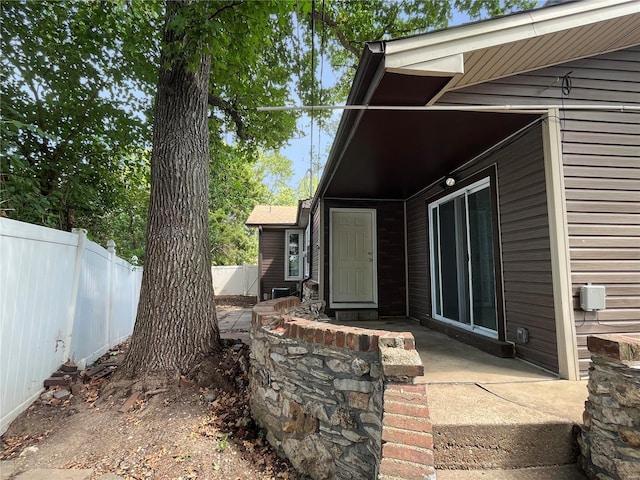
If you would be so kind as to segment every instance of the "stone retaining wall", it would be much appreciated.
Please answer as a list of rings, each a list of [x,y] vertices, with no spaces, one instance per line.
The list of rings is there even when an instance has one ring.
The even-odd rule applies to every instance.
[[[427,403],[425,386],[413,384],[415,378],[422,375],[424,370],[415,346],[413,334],[370,330],[287,317],[281,313],[299,303],[296,297],[265,301],[254,307],[251,331],[251,369],[250,380],[252,417],[267,431],[267,440],[291,461],[296,468],[316,480],[343,479],[435,479],[432,430]]]
[[[588,386],[589,396],[585,406],[584,423],[578,442],[581,450],[580,465],[591,480],[640,480],[640,339],[618,335],[601,335],[588,337],[588,348],[591,353],[591,363]]]

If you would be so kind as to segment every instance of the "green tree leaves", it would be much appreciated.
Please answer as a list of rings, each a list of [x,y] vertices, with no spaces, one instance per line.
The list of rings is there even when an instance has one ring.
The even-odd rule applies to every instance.
[[[451,2],[370,0],[366,2],[341,0],[254,1],[220,0],[185,2],[168,23],[174,41],[164,47],[165,63],[160,58],[165,3],[159,0],[20,1],[2,2],[0,81],[2,97],[0,127],[0,212],[12,218],[68,230],[76,226],[88,229],[92,238],[102,241],[114,236],[120,253],[142,257],[143,243],[140,239],[146,217],[149,168],[146,151],[150,148],[152,104],[159,68],[170,68],[172,55],[179,52],[194,69],[202,55],[210,56],[212,65],[208,91],[210,136],[212,148],[211,203],[212,252],[227,252],[216,258],[218,263],[242,257],[237,250],[255,251],[254,243],[243,244],[244,220],[255,203],[295,204],[299,197],[308,197],[308,186],[296,190],[290,186],[291,162],[261,152],[276,151],[296,133],[297,112],[258,112],[255,107],[299,103],[328,104],[344,102],[364,42],[397,37],[445,27],[456,8],[476,19],[530,7],[536,2],[525,0],[455,0]],[[339,81],[330,88],[320,82],[320,53]],[[317,121],[326,122],[329,112],[315,112]]]
[[[97,2],[8,2],[3,4],[2,41],[2,57],[0,61],[3,95],[2,115],[3,127],[2,150],[6,160],[2,162],[2,206],[10,217],[68,230],[76,226],[88,227],[120,203],[120,178],[126,167],[131,146],[144,144],[148,135],[148,125],[140,113],[149,107],[149,98],[142,92],[149,91],[150,65],[123,50],[125,22],[121,22],[117,4]]]

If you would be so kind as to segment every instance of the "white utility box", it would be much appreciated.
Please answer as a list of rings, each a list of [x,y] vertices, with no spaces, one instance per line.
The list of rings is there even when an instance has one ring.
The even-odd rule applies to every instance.
[[[580,306],[582,310],[589,311],[604,310],[606,306],[606,297],[605,286],[588,284],[580,287]]]

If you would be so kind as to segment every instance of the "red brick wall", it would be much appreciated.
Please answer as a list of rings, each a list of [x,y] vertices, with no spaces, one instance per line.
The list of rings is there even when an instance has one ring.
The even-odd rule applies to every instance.
[[[427,400],[426,384],[389,383],[385,385],[384,400],[383,429],[382,436],[383,444],[382,459],[380,467],[380,479],[392,478],[413,479],[422,479],[435,478],[432,426]]]

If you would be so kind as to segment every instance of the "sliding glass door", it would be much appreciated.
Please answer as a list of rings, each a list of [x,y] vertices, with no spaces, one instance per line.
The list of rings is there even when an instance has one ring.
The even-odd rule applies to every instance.
[[[497,319],[494,268],[492,213],[489,180],[488,178],[455,192],[429,205],[429,214],[431,241],[432,314],[436,319],[452,323],[497,338]]]

